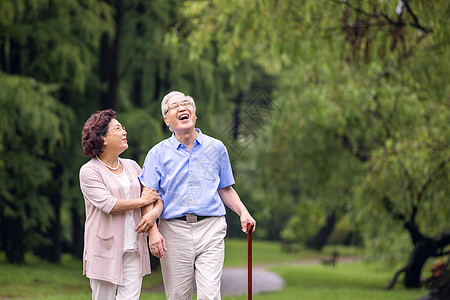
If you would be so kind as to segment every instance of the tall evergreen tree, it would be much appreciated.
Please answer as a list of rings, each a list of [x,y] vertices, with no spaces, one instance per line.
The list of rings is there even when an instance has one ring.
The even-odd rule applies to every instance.
[[[2,237],[2,248],[7,249],[7,257],[9,262],[19,262],[23,260],[24,251],[48,247],[48,251],[37,251],[51,261],[58,261],[61,253],[61,210],[65,199],[71,199],[67,194],[67,182],[75,182],[78,173],[74,170],[67,168],[68,162],[79,156],[75,149],[71,135],[75,116],[70,106],[75,107],[81,102],[76,103],[74,96],[85,90],[94,62],[100,34],[105,31],[111,32],[111,8],[95,0],[54,2],[42,1],[7,1],[2,1],[0,27],[0,59],[2,74],[2,84],[1,111],[6,117],[2,119],[12,127],[1,127],[2,156],[8,158],[2,168],[2,174],[9,174],[2,179],[1,202],[4,209],[0,218],[4,228],[11,228]]]

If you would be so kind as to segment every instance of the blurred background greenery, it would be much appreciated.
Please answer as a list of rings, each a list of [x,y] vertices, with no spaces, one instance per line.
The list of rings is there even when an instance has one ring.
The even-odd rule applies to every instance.
[[[59,263],[64,253],[80,258],[83,245],[84,204],[78,182],[78,170],[88,159],[83,157],[80,143],[82,126],[89,116],[98,110],[109,108],[117,110],[119,121],[127,127],[130,148],[122,154],[142,164],[148,149],[170,134],[163,122],[159,108],[161,98],[172,90],[179,90],[193,96],[197,104],[198,127],[205,133],[220,139],[227,145],[236,179],[236,189],[259,224],[254,239],[281,242],[285,251],[295,251],[298,246],[319,250],[329,244],[361,247],[365,259],[389,265],[393,276],[399,269],[404,287],[417,288],[428,270],[424,267],[449,256],[450,234],[449,177],[450,143],[450,5],[450,1],[308,0],[303,1],[281,0],[252,1],[114,0],[0,0],[0,248],[7,263],[24,264],[27,252],[45,261]],[[241,237],[237,217],[227,213],[229,225],[228,237]]]

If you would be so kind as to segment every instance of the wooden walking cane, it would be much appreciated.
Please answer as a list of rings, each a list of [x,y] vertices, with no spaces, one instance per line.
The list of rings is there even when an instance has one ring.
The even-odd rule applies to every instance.
[[[253,224],[247,224],[248,244],[248,299],[251,300],[252,298],[252,236]]]

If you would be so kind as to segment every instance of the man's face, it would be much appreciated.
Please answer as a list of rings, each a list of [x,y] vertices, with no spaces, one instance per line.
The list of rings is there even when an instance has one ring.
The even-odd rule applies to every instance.
[[[164,118],[166,125],[170,127],[174,132],[179,131],[187,131],[195,129],[196,118],[197,119],[194,108],[191,101],[184,96],[180,95],[177,95],[169,99],[167,103],[167,112]]]

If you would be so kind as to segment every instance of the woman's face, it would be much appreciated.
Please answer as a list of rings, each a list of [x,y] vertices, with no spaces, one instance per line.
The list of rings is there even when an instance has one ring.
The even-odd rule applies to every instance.
[[[112,151],[116,152],[121,153],[128,148],[127,139],[127,133],[124,126],[121,125],[116,119],[112,119],[108,125],[108,129],[104,138],[104,152],[108,151]]]

